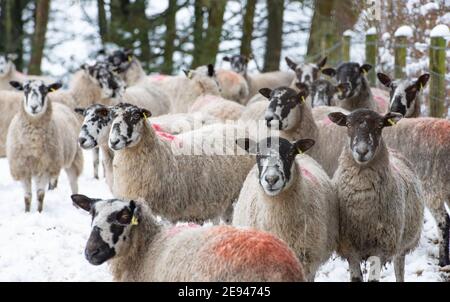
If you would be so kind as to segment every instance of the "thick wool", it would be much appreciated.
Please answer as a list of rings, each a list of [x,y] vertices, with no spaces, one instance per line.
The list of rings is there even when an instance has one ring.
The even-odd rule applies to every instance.
[[[336,249],[338,241],[339,217],[336,195],[330,179],[323,170],[320,165],[307,155],[297,156],[294,167],[293,182],[291,186],[278,195],[273,197],[267,195],[261,187],[258,178],[258,171],[256,165],[249,173],[234,209],[233,226],[248,226],[269,232],[286,242],[293,250],[303,265],[307,279],[313,282],[315,273],[322,263],[326,262]]]
[[[169,133],[175,135],[186,132],[196,130],[204,126],[206,126],[222,122],[215,117],[201,112],[193,112],[195,113],[190,113],[168,114],[159,116],[154,118],[150,118],[151,125],[157,125],[159,129],[163,132]]]
[[[238,120],[241,116],[246,107],[233,101],[227,100],[221,97],[216,96],[212,95],[205,95],[199,97],[192,105],[189,110],[190,113],[200,113],[209,116],[211,116],[222,122],[229,120]]]
[[[270,72],[258,74],[244,74],[244,78],[246,79],[248,84],[249,90],[248,101],[254,96],[258,94],[260,89],[265,88],[275,89],[279,87],[289,87],[293,80],[294,80],[295,74],[292,72],[274,71],[276,72]]]
[[[354,258],[364,260],[371,256],[378,256],[383,264],[399,255],[404,255],[416,247],[420,238],[423,222],[424,205],[421,190],[421,184],[409,162],[401,155],[395,151],[389,152],[384,143],[380,142],[379,150],[372,161],[365,167],[356,164],[348,147],[344,148],[339,160],[339,166],[334,176],[333,181],[338,193],[340,220],[340,240],[338,253],[347,259]]]
[[[81,174],[83,166],[83,158],[81,149],[77,146],[78,128],[78,121],[72,111],[67,106],[49,101],[47,111],[39,118],[31,118],[22,107],[13,119],[9,128],[7,138],[7,154],[11,175],[16,180],[20,180],[29,179],[33,176],[39,176],[47,173],[51,178],[57,178],[61,169],[71,169],[77,177]]]
[[[196,225],[176,226],[162,226],[157,223],[148,209],[143,205],[143,214],[140,218],[139,225],[133,227],[129,240],[129,245],[123,256],[114,258],[109,261],[113,276],[115,281],[151,281],[204,282],[219,281],[224,282],[293,281],[304,281],[302,267],[293,253],[286,244],[274,236],[260,231],[239,229],[227,226],[201,227]]]
[[[172,221],[196,221],[201,222],[223,216],[238,196],[243,182],[248,172],[254,164],[251,156],[193,155],[184,155],[174,154],[169,142],[160,140],[153,129],[146,123],[141,141],[134,147],[124,149],[115,152],[113,164],[114,182],[114,196],[123,199],[145,200],[155,213]],[[235,145],[235,137],[229,135],[223,136],[225,128],[232,126],[212,125],[201,129],[190,137],[199,137],[200,143],[219,137],[226,140],[226,145],[234,151]],[[181,138],[182,144],[190,144],[188,135]]]
[[[229,70],[219,69],[216,73],[217,79],[219,83],[221,90],[221,96],[225,99],[234,101],[240,104],[245,104],[249,94],[249,90],[247,82],[245,78],[239,74],[233,71]]]

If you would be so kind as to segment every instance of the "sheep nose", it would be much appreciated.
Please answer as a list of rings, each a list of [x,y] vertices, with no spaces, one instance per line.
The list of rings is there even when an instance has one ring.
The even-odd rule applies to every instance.
[[[266,182],[271,185],[273,185],[281,178],[277,175],[266,175],[265,178]]]
[[[120,140],[118,139],[114,141],[110,141],[111,146],[114,147],[118,144],[119,144]]]
[[[356,148],[356,152],[362,157],[363,157],[367,154],[369,150],[367,146],[359,146]]]
[[[34,112],[35,112],[38,106],[32,106],[34,105],[30,106],[33,113]]]
[[[82,137],[81,137],[78,139],[79,145],[83,146],[86,141],[86,138]]]
[[[310,76],[309,75],[305,75],[305,82],[309,82],[310,80]]]

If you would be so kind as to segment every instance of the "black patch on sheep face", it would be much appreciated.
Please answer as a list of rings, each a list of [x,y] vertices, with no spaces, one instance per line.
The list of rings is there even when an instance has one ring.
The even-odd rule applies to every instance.
[[[85,253],[86,258],[92,265],[99,265],[117,255],[121,255],[124,251],[126,247],[125,240],[129,235],[133,226],[132,219],[137,207],[133,201],[127,202],[115,199],[109,200],[97,200],[92,206],[91,212],[92,216],[92,230],[86,246]]]
[[[245,56],[239,55],[235,55],[230,57],[227,56],[222,59],[225,61],[230,62],[231,69],[235,72],[240,74],[242,75],[246,74],[249,61],[249,60],[250,59]]]
[[[338,112],[332,113],[328,116],[333,122],[341,126],[346,126],[348,130],[349,146],[353,157],[356,162],[361,165],[365,165],[372,161],[375,157],[382,141],[382,128],[394,125],[403,117],[399,114],[395,113],[388,113],[383,116],[369,109],[358,109],[348,115]]]
[[[90,77],[94,79],[102,90],[102,98],[119,98],[122,96],[125,89],[125,84],[119,76],[114,73],[114,67],[110,64],[106,62],[97,62],[92,66],[88,66],[84,65],[83,69],[87,71]]]
[[[147,110],[128,104],[123,104],[112,108],[113,116],[113,120],[108,143],[110,148],[117,151],[125,148],[134,146],[139,143],[141,137],[141,133],[147,118],[151,117],[151,113]]]
[[[387,75],[380,73],[377,74],[379,81],[390,90],[390,111],[399,113],[406,117],[411,117],[414,113],[417,100],[419,93],[423,90],[427,83],[431,75],[427,74],[421,75],[418,79],[414,81],[406,79],[400,80],[391,80]]]
[[[367,64],[360,66],[360,64],[352,62],[347,62],[339,65],[336,70],[332,68],[323,69],[323,73],[335,77],[339,85],[345,85],[346,89],[343,89],[342,93],[338,95],[339,99],[346,99],[351,98],[360,94],[363,89],[368,89],[368,87],[364,87],[364,79],[365,75],[372,67],[371,65]]]
[[[332,101],[336,92],[336,87],[330,82],[329,81],[320,79],[313,82],[310,89],[311,91],[311,99],[312,107],[323,106],[332,106]]]
[[[114,67],[115,71],[120,72],[118,73],[123,73],[128,70],[133,63],[134,62],[134,58],[133,54],[131,50],[117,50],[107,57],[107,61]]]
[[[109,133],[109,127],[112,122],[112,117],[109,108],[103,105],[99,104],[95,104],[83,110],[84,120],[80,132],[78,141],[81,148],[86,149],[90,149],[94,148],[98,146],[99,142],[105,140]]]
[[[282,87],[275,89],[266,91],[265,95],[269,100],[269,104],[265,114],[265,118],[268,128],[280,130],[287,130],[291,129],[298,124],[302,109],[304,105],[307,96],[307,92],[303,91],[299,93],[292,89],[287,87]]]

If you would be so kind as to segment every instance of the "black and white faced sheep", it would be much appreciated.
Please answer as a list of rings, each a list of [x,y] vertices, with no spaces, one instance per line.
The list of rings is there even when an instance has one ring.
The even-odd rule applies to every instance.
[[[368,82],[366,78],[367,72],[371,70],[372,66],[368,64],[361,65],[358,63],[350,62],[346,62],[339,65],[336,69],[332,68],[326,68],[322,70],[322,73],[336,79],[337,83],[337,88],[339,91],[337,105],[349,111],[352,111],[361,108],[366,108],[377,111],[380,110],[378,106],[375,102]]]
[[[272,233],[286,242],[294,251],[304,267],[306,277],[308,281],[313,281],[316,273],[321,264],[327,261],[337,247],[338,237],[338,224],[339,216],[336,195],[330,179],[320,165],[311,158],[303,153],[312,147],[314,140],[304,139],[291,143],[285,139],[277,137],[270,137],[261,141],[257,144],[248,139],[238,140],[238,144],[248,152],[256,155],[256,165],[250,172],[244,184],[234,210],[233,226],[251,227]]]
[[[296,76],[291,85],[291,88],[295,89],[297,83],[304,83],[310,85],[315,81],[319,79],[319,75],[321,70],[325,66],[327,61],[327,57],[321,60],[317,63],[306,63],[300,64],[296,63],[291,59],[289,57],[285,57],[286,62],[290,69],[294,71]]]
[[[108,200],[92,199],[82,195],[71,195],[75,206],[92,213],[92,230],[85,248],[85,257],[92,265],[99,265],[108,261],[115,281],[181,281],[185,282],[196,281],[292,281],[305,281],[302,267],[292,251],[284,242],[272,235],[260,231],[241,229],[225,226],[200,227],[194,224],[182,225],[162,225],[156,222],[156,218],[145,203],[115,199]]]
[[[146,201],[155,213],[173,222],[180,221],[196,221],[201,222],[222,217],[226,220],[230,219],[226,215],[233,202],[238,196],[244,180],[253,164],[250,156],[237,156],[234,152],[231,156],[227,151],[235,150],[235,131],[240,131],[239,127],[232,125],[216,124],[199,129],[168,140],[159,136],[146,119],[150,115],[150,111],[130,105],[119,110],[113,109],[113,120],[108,143],[110,148],[114,150],[113,172],[114,176],[113,194],[118,198],[141,200]],[[179,151],[193,145],[199,148],[197,153],[190,148],[185,153]],[[221,146],[220,150],[225,152],[220,154],[213,152],[217,146]],[[201,147],[211,147],[210,151]]]
[[[425,87],[430,77],[430,74],[424,74],[414,81],[407,79],[393,80],[387,75],[382,73],[378,73],[377,76],[380,82],[390,90],[390,98],[389,111],[400,113],[406,118],[418,117],[420,116],[422,100],[422,91]]]
[[[360,263],[370,257],[379,257],[381,265],[393,260],[396,278],[398,282],[404,281],[405,255],[416,247],[419,241],[423,224],[424,206],[421,183],[409,161],[396,151],[387,148],[382,137],[383,128],[393,126],[403,117],[397,113],[388,113],[383,116],[369,109],[358,109],[348,115],[338,112],[329,114],[330,119],[338,125],[347,128],[349,139],[339,159],[339,166],[335,173],[333,179],[338,195],[340,219],[340,239],[338,253],[349,262],[351,281],[363,281]],[[371,281],[378,281],[375,276]]]
[[[22,84],[18,82],[11,82],[12,86],[19,90],[23,91],[23,101],[18,113],[14,117],[9,127],[7,137],[7,155],[11,174],[14,179],[22,183],[25,195],[25,211],[30,211],[32,193],[31,182],[35,179],[39,213],[43,210],[43,204],[46,186],[55,187],[61,169],[65,169],[69,179],[72,192],[78,193],[77,177],[82,173],[83,163],[82,151],[77,145],[78,122],[73,112],[66,106],[58,103],[54,103],[49,99],[48,94],[60,88],[62,84],[56,83],[48,86],[41,81],[33,80]]]

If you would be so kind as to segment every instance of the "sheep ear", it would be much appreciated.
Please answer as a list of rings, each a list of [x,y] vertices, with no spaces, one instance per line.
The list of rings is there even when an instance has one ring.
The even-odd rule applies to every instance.
[[[265,97],[269,99],[271,95],[272,91],[270,88],[263,88],[259,90],[259,93]]]
[[[392,112],[388,112],[383,118],[383,126],[386,127],[394,126],[396,124],[403,118],[403,115],[399,113]]]
[[[383,73],[377,73],[377,76],[380,82],[385,86],[389,88],[391,86],[392,82],[392,81],[389,76]]]
[[[426,74],[428,73],[421,75],[415,83],[416,86],[419,91],[421,91],[426,85],[430,77],[430,74]]]
[[[372,68],[372,65],[368,64],[363,64],[360,68],[360,72],[364,74],[368,73]]]
[[[344,113],[340,112],[335,112],[328,114],[328,118],[334,123],[340,126],[346,126],[347,122],[347,117]]]
[[[152,114],[149,110],[145,109],[141,109],[142,117],[146,119],[151,117],[152,115]]]
[[[90,212],[91,209],[93,204],[95,201],[92,199],[84,195],[79,194],[75,194],[71,196],[74,206],[82,209],[88,212]]]
[[[315,143],[316,142],[312,139],[300,139],[292,144],[293,152],[293,154],[300,154],[305,152],[311,148]]]
[[[58,82],[54,83],[48,86],[48,90],[51,92],[53,92],[61,88],[62,87],[62,83]]]
[[[213,77],[215,76],[215,72],[214,65],[210,64],[208,66],[208,75],[209,77]]]
[[[75,112],[83,116],[84,116],[85,109],[81,108],[75,108],[74,111]]]
[[[336,75],[336,70],[333,68],[326,68],[321,71],[323,75],[324,74],[328,76],[333,77]]]
[[[298,65],[299,64],[297,64],[290,59],[289,57],[285,57],[285,60],[289,68],[293,70],[294,71],[295,71]]]
[[[107,117],[109,114],[109,109],[105,107],[103,108],[104,107],[100,108],[99,108],[95,110],[95,113],[98,115],[103,117]]]
[[[188,79],[192,79],[194,74],[194,71],[192,70],[183,70],[183,71]]]
[[[23,87],[22,83],[15,81],[10,81],[9,84],[16,89],[20,91],[23,91]]]
[[[230,62],[231,61],[230,57],[226,56],[223,58],[223,61]]]
[[[256,142],[248,138],[240,138],[236,140],[236,144],[241,148],[246,151],[250,154],[256,154],[257,152],[257,146]]]
[[[8,60],[9,59],[11,61],[15,61],[18,57],[18,55],[14,53],[10,53],[12,54],[9,54],[6,56]]]
[[[318,63],[317,62],[317,66],[319,69],[320,70],[325,66],[327,61],[327,57],[326,57],[323,59]]]

